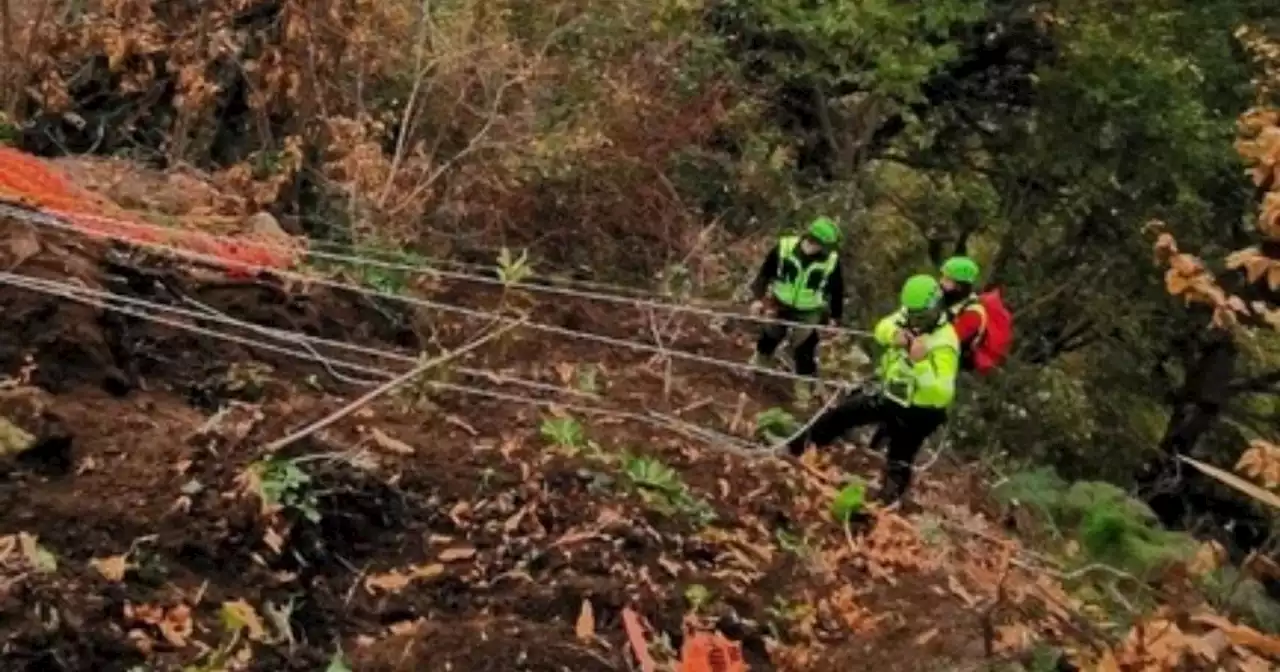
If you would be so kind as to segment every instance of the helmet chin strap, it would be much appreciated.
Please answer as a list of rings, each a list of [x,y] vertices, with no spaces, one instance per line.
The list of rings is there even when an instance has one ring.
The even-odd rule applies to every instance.
[[[972,291],[971,287],[964,283],[955,283],[953,289],[943,291],[943,301],[949,304],[964,298],[968,296]]]

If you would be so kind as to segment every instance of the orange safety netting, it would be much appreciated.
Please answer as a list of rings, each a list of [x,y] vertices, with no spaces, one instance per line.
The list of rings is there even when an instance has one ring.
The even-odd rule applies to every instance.
[[[719,634],[693,633],[686,639],[682,649],[681,672],[746,672],[747,667],[743,659],[740,645]]]
[[[295,257],[278,246],[228,238],[190,230],[157,230],[156,226],[141,221],[111,201],[77,186],[46,162],[34,156],[0,145],[0,200],[18,204],[61,218],[86,235],[103,236],[145,245],[159,245],[178,248],[220,260],[229,274],[240,276],[250,275],[262,268],[288,269],[295,261]]]

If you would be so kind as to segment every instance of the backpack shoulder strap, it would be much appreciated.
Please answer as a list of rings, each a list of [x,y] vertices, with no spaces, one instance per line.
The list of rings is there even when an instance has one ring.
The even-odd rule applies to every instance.
[[[792,256],[798,242],[798,237],[794,236],[784,236],[779,239],[778,244],[780,257],[785,258]]]

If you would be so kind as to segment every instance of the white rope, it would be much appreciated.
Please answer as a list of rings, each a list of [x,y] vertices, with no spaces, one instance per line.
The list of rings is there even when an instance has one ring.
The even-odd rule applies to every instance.
[[[0,283],[51,295],[79,303],[139,318],[181,330],[250,347],[309,360],[320,363],[326,362],[336,366],[368,375],[382,376],[386,373],[382,370],[362,365],[324,357],[314,353],[301,353],[278,346],[181,322],[168,319],[129,308],[109,305],[105,302],[78,295],[74,292],[64,292],[52,289],[39,283],[16,279],[12,275],[7,273],[0,277]]]
[[[539,282],[567,287],[578,287],[640,298],[659,298],[668,299],[665,303],[672,305],[667,295],[648,288],[579,279],[565,276],[530,272],[525,277]],[[415,254],[413,266],[429,272],[435,267],[452,268],[492,275],[496,274],[500,267],[492,264],[476,263],[436,257],[419,256]],[[396,253],[365,249],[357,257],[377,264],[386,263],[406,263],[403,255],[396,259],[384,259],[379,256],[393,257]],[[355,246],[326,240],[308,238],[307,248],[318,247],[331,249],[343,254],[354,254]],[[711,306],[736,307],[737,304],[700,298],[701,305]]]
[[[47,281],[0,271],[0,283],[135,317],[212,338],[289,356],[385,378],[394,378],[393,374],[387,371],[337,359],[324,357],[312,352],[302,352],[176,321],[80,295],[79,291],[62,291],[49,287]],[[693,435],[714,448],[748,456],[768,456],[768,451],[740,451],[740,447],[747,444],[741,439],[696,426],[697,432],[683,431],[682,426],[694,427],[677,418],[654,412],[644,414],[520,396],[438,381],[426,381],[431,387],[504,401],[518,402],[528,405],[563,409],[591,415],[603,415],[637,422],[686,435]],[[361,385],[368,386],[375,384],[361,380]],[[556,388],[556,391],[567,392],[568,388]]]
[[[528,328],[569,338],[587,340],[664,357],[668,357],[751,373],[808,382],[816,378],[716,358],[679,350],[671,350],[646,343],[639,343],[602,335],[504,316],[497,313],[450,305],[412,296],[399,295],[319,277],[217,257],[158,243],[125,239],[102,232],[87,233],[51,215],[0,204],[0,215],[80,235],[100,236],[117,240],[136,247],[159,249],[178,257],[225,269],[229,267],[255,272],[265,272],[304,283],[315,284],[445,312],[451,312],[481,319],[494,319],[509,323],[517,322]]]
[[[868,337],[874,336],[870,332],[838,326],[819,325],[740,313],[721,311],[704,306],[675,303],[650,299],[619,296],[598,292],[524,282],[507,282],[496,277],[435,268],[423,263],[415,264],[381,260],[368,257],[307,249],[306,254],[314,258],[361,266],[367,266],[417,274],[431,275],[461,281],[610,303],[638,308],[696,315],[717,319],[746,321],[764,325],[778,325],[793,328],[813,329],[822,333]],[[166,233],[173,233],[172,229],[148,223],[123,222],[112,218],[86,213],[64,213],[106,224],[121,224],[142,230]],[[296,254],[298,249],[276,243],[254,240],[251,245],[263,249]],[[230,243],[245,242],[230,236],[199,232],[210,239]],[[495,272],[497,267],[479,266]]]
[[[102,290],[98,290],[73,284],[0,271],[0,280],[8,280],[31,289],[49,289],[63,297],[67,292],[104,301],[114,301],[199,320],[213,321],[296,344],[316,344],[415,365],[419,362],[418,358],[393,351],[388,351],[296,332],[263,326],[234,318],[189,298],[204,310],[196,311]],[[452,370],[476,378],[481,378],[500,385],[507,384],[531,389],[592,399],[600,399],[599,395],[584,391],[510,376],[498,372],[453,365]],[[388,379],[397,375],[387,370],[371,367],[362,367],[359,372]],[[368,381],[346,381],[358,384],[368,384]],[[320,360],[337,361],[322,357],[313,352]],[[102,308],[104,304],[94,304]]]

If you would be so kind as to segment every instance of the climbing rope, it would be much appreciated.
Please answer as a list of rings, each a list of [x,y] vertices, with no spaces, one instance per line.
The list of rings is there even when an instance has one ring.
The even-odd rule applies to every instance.
[[[152,310],[147,319],[156,313],[167,313],[199,320],[216,322],[304,346],[318,345],[411,364],[418,364],[418,358],[393,351],[388,351],[296,332],[268,327],[233,318],[212,308],[186,298],[200,306],[202,310],[196,311],[102,290],[97,290],[68,283],[37,278],[6,272],[0,272],[0,280],[30,289],[45,290],[65,298],[75,295],[105,302],[116,302]],[[486,379],[497,384],[507,384],[538,390],[598,400],[598,395],[588,392],[510,376],[498,372],[482,370],[464,366],[455,366],[451,369],[470,377]],[[378,367],[372,367],[325,357],[309,348],[322,364],[335,364],[369,375],[384,378],[394,377],[394,373]],[[95,303],[99,307],[112,308],[104,303]],[[361,385],[369,381],[358,381]],[[137,312],[129,311],[135,317]],[[165,322],[169,327],[174,323]]]
[[[714,309],[703,305],[686,304],[654,299],[622,296],[594,291],[520,281],[506,281],[496,276],[499,267],[485,267],[491,275],[447,270],[424,263],[408,263],[401,261],[387,261],[365,256],[307,249],[305,254],[313,258],[357,266],[371,267],[422,275],[429,275],[458,281],[608,303],[647,310],[696,315],[721,320],[738,320],[764,325],[776,325],[817,330],[822,333],[853,336],[865,338],[872,336],[871,332],[839,326],[818,325]],[[48,214],[80,220],[113,224],[119,221],[112,218],[91,214],[66,212],[58,210],[44,210]],[[287,254],[298,252],[297,248],[258,240],[253,240],[253,247]],[[172,229],[147,223],[127,222],[129,228],[156,233],[173,233]],[[246,243],[231,236],[206,233],[205,238],[226,244]]]
[[[303,283],[309,283],[434,310],[459,314],[471,317],[508,323],[518,323],[524,327],[573,339],[579,339],[674,359],[680,359],[743,372],[807,382],[814,378],[707,356],[647,343],[643,343],[501,315],[495,312],[462,307],[415,297],[391,293],[325,278],[225,259],[217,256],[199,253],[156,242],[122,239],[103,233],[104,237],[115,238],[135,247],[157,249],[177,257],[217,267],[231,266],[255,272],[263,271]],[[0,203],[0,217],[8,217],[33,224],[76,234],[85,235],[82,231],[50,214],[28,210]]]
[[[302,351],[162,317],[154,313],[113,304],[112,301],[145,305],[157,311],[227,323],[295,343],[308,341],[331,345],[340,345],[379,352],[373,349],[247,323],[217,313],[199,312],[65,283],[0,271],[0,284],[16,287],[57,297],[215,339],[322,364],[327,370],[344,369],[386,380],[397,375],[387,370],[322,355],[312,350]],[[762,452],[758,446],[740,438],[689,423],[673,416],[653,411],[642,413],[529,397],[439,381],[426,381],[431,387],[470,395],[540,407],[568,410],[586,415],[607,416],[636,422],[693,437],[723,451],[746,456],[760,457]],[[599,398],[585,392],[507,376],[499,373],[470,369],[471,374],[500,383],[556,393]],[[355,384],[369,386],[375,382],[356,380]]]

